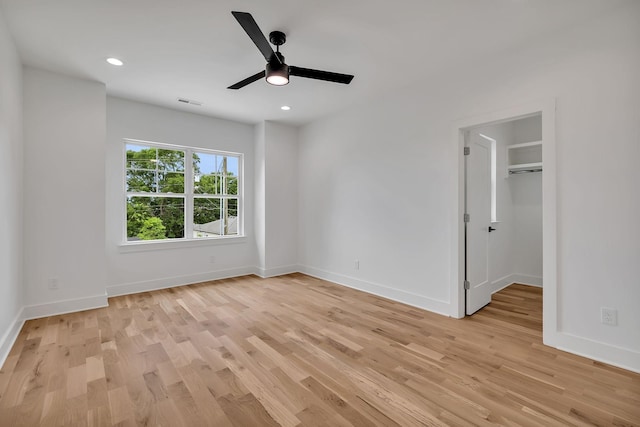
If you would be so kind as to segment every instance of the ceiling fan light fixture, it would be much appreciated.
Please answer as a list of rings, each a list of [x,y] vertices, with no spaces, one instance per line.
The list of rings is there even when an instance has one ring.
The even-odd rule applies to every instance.
[[[284,64],[276,63],[267,63],[266,70],[266,81],[273,85],[280,86],[285,85],[289,83],[289,69],[288,65]]]

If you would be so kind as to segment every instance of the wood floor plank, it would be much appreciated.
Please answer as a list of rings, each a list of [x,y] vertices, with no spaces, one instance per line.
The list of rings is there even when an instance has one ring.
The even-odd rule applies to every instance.
[[[0,426],[243,426],[414,426],[435,425],[468,426],[583,426],[587,425],[640,426],[640,375],[542,345],[542,289],[514,284],[493,295],[491,303],[473,316],[458,321],[298,273],[269,279],[247,276],[112,298],[106,308],[26,321],[0,373]]]

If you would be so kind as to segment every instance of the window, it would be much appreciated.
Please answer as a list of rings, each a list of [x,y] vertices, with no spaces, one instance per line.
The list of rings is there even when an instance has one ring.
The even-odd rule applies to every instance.
[[[126,217],[125,234],[127,242],[151,240],[181,239],[188,240],[208,238],[217,238],[242,235],[241,195],[242,154],[131,140],[125,140],[125,191]]]
[[[491,168],[490,172],[491,178],[491,192],[490,196],[491,212],[491,222],[498,222],[497,217],[497,155],[496,140],[481,133],[479,133],[479,136],[489,141],[491,150]]]

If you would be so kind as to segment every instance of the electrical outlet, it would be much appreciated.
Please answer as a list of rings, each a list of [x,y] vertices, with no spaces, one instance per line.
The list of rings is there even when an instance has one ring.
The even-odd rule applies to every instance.
[[[53,290],[57,290],[58,288],[58,279],[56,278],[52,278],[48,279],[48,289]]]
[[[612,308],[608,308],[602,307],[601,310],[601,323],[607,325],[613,326],[617,326],[617,310]]]
[[[215,264],[215,255],[214,257],[213,255],[209,257],[209,260],[210,264]]]
[[[359,260],[356,259],[354,262],[354,268],[355,270],[359,270]]]

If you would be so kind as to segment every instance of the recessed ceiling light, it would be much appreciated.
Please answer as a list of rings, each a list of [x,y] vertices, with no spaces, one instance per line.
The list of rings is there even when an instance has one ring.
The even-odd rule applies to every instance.
[[[111,57],[106,59],[106,61],[110,64],[116,66],[121,66],[123,65],[123,61],[120,61],[122,60],[116,58]]]
[[[288,111],[292,108],[291,107],[286,105],[282,106],[281,105],[281,110]]]

